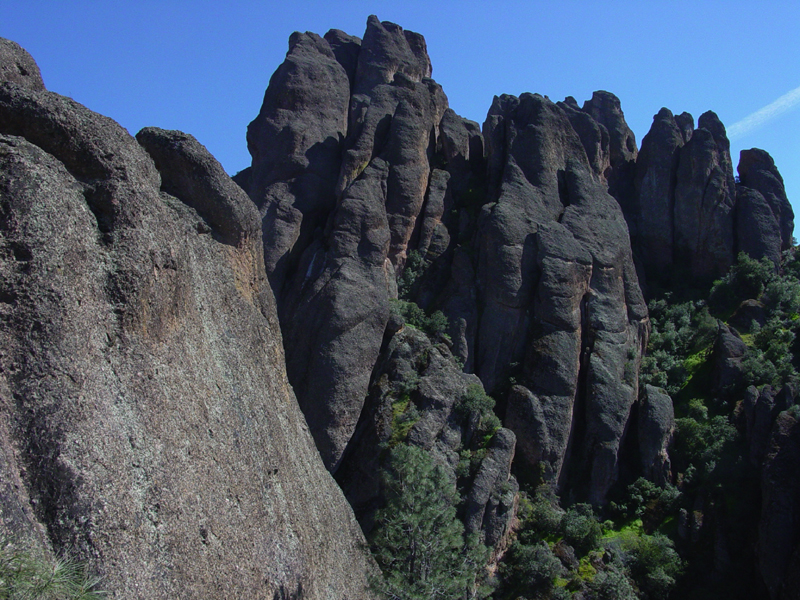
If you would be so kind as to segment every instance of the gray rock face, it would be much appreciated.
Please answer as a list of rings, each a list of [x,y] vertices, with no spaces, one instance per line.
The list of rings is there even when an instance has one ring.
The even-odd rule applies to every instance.
[[[739,251],[744,252],[753,258],[758,259],[765,257],[769,258],[778,269],[780,262],[782,246],[780,225],[768,203],[760,192],[743,186],[737,186],[736,225],[736,235],[739,242]]]
[[[634,204],[625,211],[630,230],[634,251],[642,262],[648,277],[655,277],[672,267],[674,244],[674,205],[675,177],[681,149],[691,136],[694,127],[690,115],[689,136],[680,126],[677,120],[668,109],[662,108],[655,117],[650,130],[643,140],[637,163],[635,186],[636,193]]]
[[[296,33],[291,36],[286,59],[271,78],[260,113],[248,127],[247,140],[252,159],[248,192],[262,214],[265,244],[265,262],[272,287],[280,301],[287,275],[295,271],[302,252],[311,242],[315,230],[323,226],[336,201],[333,191],[338,174],[342,139],[346,133],[350,88],[348,73],[338,60],[329,42],[314,33]]]
[[[734,182],[729,143],[723,126],[715,114],[710,111],[701,115],[695,131],[691,115],[684,113],[676,117],[665,107],[655,116],[650,132],[645,136],[635,167],[634,193],[630,202],[620,201],[630,228],[634,252],[648,280],[664,285],[687,278],[695,283],[706,284],[725,273],[741,251],[757,259],[767,257],[778,266],[781,251],[790,246],[793,227],[793,212],[787,200],[781,177],[768,153],[757,149],[742,151],[739,168],[740,184]]]
[[[476,371],[489,390],[496,387],[510,363],[521,362],[529,394],[519,389],[513,395],[522,401],[510,400],[506,423],[520,439],[520,457],[531,466],[541,460],[546,466],[546,478],[562,487],[572,478],[571,467],[576,466],[575,478],[593,503],[601,503],[616,476],[618,449],[633,404],[638,394],[637,373],[641,350],[646,341],[649,321],[633,267],[626,225],[620,208],[590,167],[584,147],[565,110],[540,96],[525,94],[518,98],[507,96],[496,98],[483,129],[489,151],[489,189],[494,191],[496,201],[485,206],[480,220],[478,282],[484,308],[480,322]],[[523,423],[538,423],[536,436],[547,440],[546,447],[536,447]]]
[[[664,390],[647,384],[642,391],[639,408],[638,427],[638,436],[642,470],[646,478],[662,486],[672,481],[671,464],[668,452],[675,432],[675,423],[674,410],[671,398]]]
[[[740,179],[741,185],[757,192],[761,195],[769,207],[774,221],[770,220],[762,206],[757,212],[758,218],[763,221],[758,229],[758,233],[777,222],[780,235],[780,250],[785,250],[791,247],[794,224],[794,212],[787,198],[782,177],[775,166],[772,158],[765,150],[755,149],[743,150],[740,154],[740,162],[737,169]],[[774,253],[774,241],[770,238],[766,238],[764,244]],[[764,256],[770,256],[765,249]],[[754,230],[751,234],[757,234]]]
[[[253,205],[198,142],[182,133],[148,129],[139,134],[145,150],[116,123],[56,94],[0,83],[0,376],[0,527],[56,552],[72,548],[103,578],[103,587],[115,598],[363,598],[372,561],[363,554],[363,537],[342,494],[324,468],[286,378],[282,346],[274,300],[265,277],[259,219]]]
[[[618,450],[632,406],[638,395],[637,370],[648,329],[647,314],[633,267],[626,223],[615,199],[607,192],[612,178],[623,190],[638,151],[615,96],[599,91],[581,110],[573,99],[557,105],[534,95],[496,98],[482,132],[449,109],[441,88],[430,79],[431,69],[422,37],[371,17],[362,42],[336,31],[313,41],[314,59],[301,67],[309,73],[293,78],[314,89],[293,88],[298,107],[282,106],[281,115],[290,126],[301,130],[307,97],[341,107],[341,93],[322,98],[313,83],[316,71],[336,60],[352,88],[337,183],[323,185],[338,200],[308,241],[292,233],[290,247],[265,231],[267,268],[278,299],[290,377],[326,464],[335,472],[359,418],[388,317],[388,300],[395,297],[409,250],[420,252],[426,268],[407,293],[426,310],[443,309],[449,318],[453,349],[468,371],[474,371],[489,390],[498,388],[518,363],[531,393],[549,406],[548,441],[540,450],[530,449],[528,464],[547,454],[550,480],[565,484],[571,476],[562,472],[570,442],[575,447],[576,463],[593,465],[580,473],[595,473],[582,484],[595,502],[600,504],[616,476]],[[261,115],[274,113],[272,97],[279,98],[285,64],[272,79]],[[258,205],[265,194],[254,176],[261,154],[255,153],[250,194]],[[302,214],[294,221],[305,224],[308,200],[299,200],[299,191],[292,204]],[[298,256],[296,266],[280,271],[281,260],[293,265],[291,256]],[[299,66],[294,44],[286,61]],[[249,146],[257,148],[253,122]],[[519,415],[518,422],[529,422],[536,415]],[[516,429],[518,439],[528,438],[529,432]],[[342,114],[326,106],[322,114]]]
[[[45,88],[38,65],[28,52],[11,40],[0,38],[0,81],[15,83],[32,91],[41,91]]]
[[[691,276],[698,281],[709,282],[728,270],[735,257],[733,212],[735,201],[735,186],[728,142],[724,128],[715,114],[710,111],[703,114],[698,121],[698,127],[682,149],[678,166],[673,218],[675,243],[673,256],[676,263],[690,265]]]
[[[254,158],[250,174],[242,178],[263,216],[266,269],[276,294],[286,344],[288,373],[327,467],[334,471],[357,423],[388,317],[388,299],[396,295],[396,269],[402,269],[412,234],[421,227],[425,248],[448,246],[439,223],[448,181],[443,171],[434,171],[430,162],[431,147],[436,147],[439,124],[448,105],[441,88],[429,78],[431,69],[423,37],[371,16],[363,40],[332,30],[323,39],[313,34],[293,34],[287,58],[270,82],[260,114],[248,129],[248,145]]]
[[[722,397],[727,396],[736,391],[740,391],[743,378],[741,366],[742,361],[747,351],[747,346],[736,331],[719,321],[717,337],[714,344],[714,350],[712,362],[712,391]]]

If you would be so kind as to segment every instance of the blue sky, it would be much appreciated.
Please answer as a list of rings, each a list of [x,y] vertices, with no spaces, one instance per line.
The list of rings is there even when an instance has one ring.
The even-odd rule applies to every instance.
[[[800,213],[800,1],[661,2],[649,1],[453,2],[445,1],[249,2],[155,1],[115,2],[4,0],[0,6],[0,35],[20,43],[36,58],[48,89],[70,96],[96,111],[114,118],[132,133],[151,125],[193,133],[232,174],[250,164],[244,136],[247,124],[257,113],[270,76],[285,56],[289,34],[296,30],[321,33],[335,27],[361,37],[369,13],[425,35],[433,65],[433,77],[443,86],[453,108],[461,115],[482,123],[494,94],[538,92],[558,101],[571,94],[581,103],[599,88],[616,93],[639,143],[649,128],[654,114],[664,105],[676,113],[688,111],[697,119],[704,110],[715,110],[725,125],[739,133],[731,140],[734,166],[741,148],[760,147],[770,152],[784,178],[790,200]],[[754,114],[784,97],[784,101],[760,117]]]

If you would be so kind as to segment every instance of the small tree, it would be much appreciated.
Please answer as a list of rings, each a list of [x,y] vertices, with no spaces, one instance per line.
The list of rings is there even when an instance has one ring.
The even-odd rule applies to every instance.
[[[477,543],[465,543],[463,524],[456,518],[457,489],[443,466],[436,464],[430,454],[421,448],[399,443],[392,451],[384,480],[387,501],[385,507],[376,513],[376,527],[371,541],[375,557],[383,572],[383,577],[376,586],[392,600],[419,600],[460,599],[474,595],[476,573],[486,558],[485,548]]]

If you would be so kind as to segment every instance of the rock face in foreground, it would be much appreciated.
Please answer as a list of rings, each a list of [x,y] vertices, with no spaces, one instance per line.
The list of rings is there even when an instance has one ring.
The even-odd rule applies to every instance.
[[[73,547],[103,579],[102,586],[115,598],[364,598],[371,561],[363,554],[363,537],[348,505],[320,459],[287,380],[274,300],[265,276],[259,214],[249,199],[196,140],[184,134],[147,128],[134,140],[120,126],[72,101],[14,78],[0,85],[0,512],[0,531],[57,553]],[[9,61],[4,44],[3,67],[33,64],[24,57]]]

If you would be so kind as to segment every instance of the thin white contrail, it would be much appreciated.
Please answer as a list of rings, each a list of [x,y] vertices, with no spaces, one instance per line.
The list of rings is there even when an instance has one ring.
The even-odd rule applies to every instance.
[[[727,130],[727,135],[730,140],[741,137],[763,125],[769,121],[795,108],[800,102],[800,86],[778,98],[773,102],[732,125]]]

